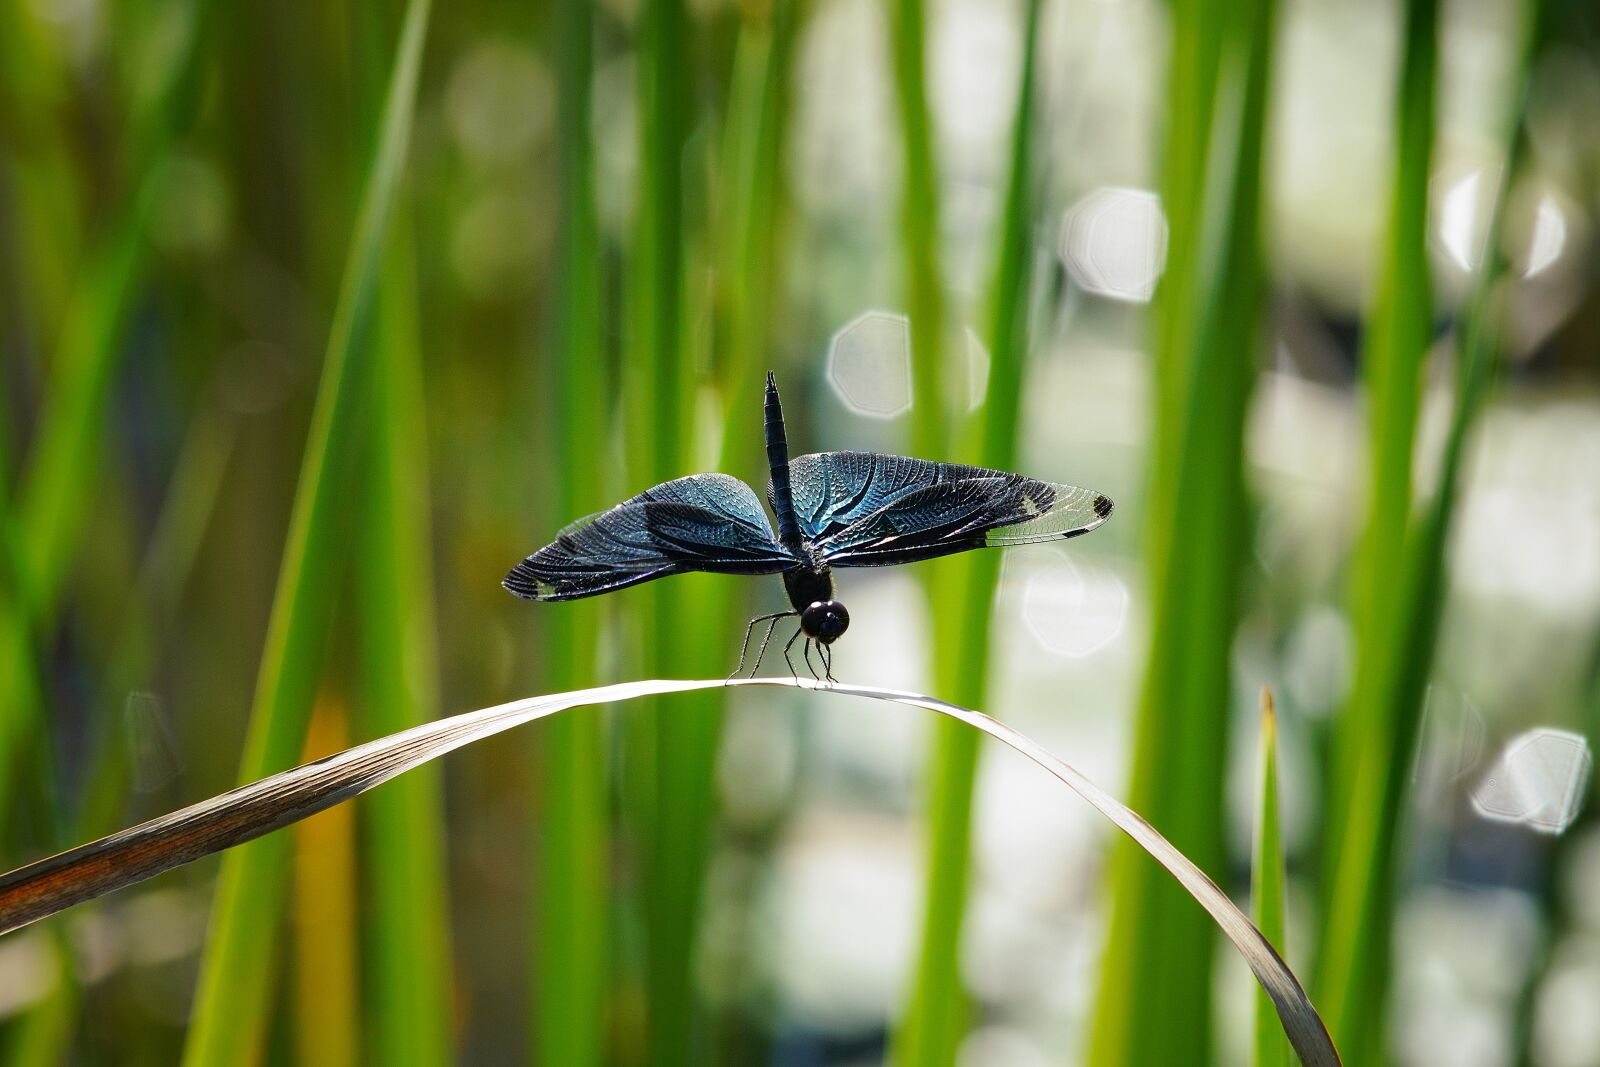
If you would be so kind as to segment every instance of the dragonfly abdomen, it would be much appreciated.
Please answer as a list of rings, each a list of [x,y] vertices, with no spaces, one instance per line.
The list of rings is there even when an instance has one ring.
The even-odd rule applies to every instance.
[[[773,373],[768,373],[765,402],[765,425],[766,447],[771,475],[771,502],[777,521],[779,539],[784,546],[794,550],[800,546],[801,534],[795,515],[790,477],[788,449],[781,405]]]

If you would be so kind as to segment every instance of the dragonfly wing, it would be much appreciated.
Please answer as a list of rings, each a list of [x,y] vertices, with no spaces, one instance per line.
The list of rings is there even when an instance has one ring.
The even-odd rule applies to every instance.
[[[502,582],[510,592],[527,599],[552,601],[576,599],[616,590],[668,575],[694,571],[746,574],[772,574],[793,568],[799,561],[777,541],[755,494],[745,483],[724,474],[701,474],[666,482],[564,529],[553,542],[519,563]]]
[[[791,484],[797,520],[803,534],[812,541],[822,541],[901,498],[931,484],[950,480],[952,471],[977,471],[973,468],[880,453],[841,451],[802,455],[790,461]]]
[[[815,543],[827,562],[835,566],[885,566],[922,560],[976,548],[1022,544],[1077,537],[1101,525],[1111,513],[1112,501],[1096,491],[983,468],[868,454],[871,458],[872,475],[856,481],[852,495],[836,490],[833,471],[818,472],[814,479],[827,491],[829,503],[814,511],[822,534]],[[816,465],[830,468],[830,454],[802,459],[823,461]],[[860,471],[860,459],[838,467],[849,472]]]

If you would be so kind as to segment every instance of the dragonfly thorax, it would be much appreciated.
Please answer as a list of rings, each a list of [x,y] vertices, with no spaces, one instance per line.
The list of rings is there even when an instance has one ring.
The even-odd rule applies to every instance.
[[[831,569],[810,542],[806,540],[801,547],[805,564],[783,573],[785,587],[792,606],[800,616],[801,629],[807,636],[824,644],[830,644],[844,633],[849,623],[849,615],[843,605],[834,599],[834,586]]]
[[[814,603],[832,601],[834,592],[831,569],[818,559],[809,558],[802,566],[783,572],[784,585],[791,604],[796,612],[803,612]]]

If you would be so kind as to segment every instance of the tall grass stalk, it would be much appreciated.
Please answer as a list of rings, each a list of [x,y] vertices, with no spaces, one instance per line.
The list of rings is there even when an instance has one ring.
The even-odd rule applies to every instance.
[[[1217,874],[1222,866],[1222,793],[1232,692],[1229,668],[1243,546],[1249,541],[1243,469],[1243,427],[1256,370],[1264,280],[1260,256],[1261,162],[1276,22],[1275,0],[1253,0],[1243,5],[1176,3],[1163,195],[1172,232],[1156,327],[1156,428],[1146,532],[1153,629],[1136,725],[1130,794],[1136,807],[1203,868]],[[1211,934],[1186,901],[1156,879],[1122,846],[1112,856],[1113,910],[1091,1035],[1090,1061],[1105,1067],[1171,1062],[1202,1063],[1210,1059]],[[1185,96],[1189,76],[1213,89],[1209,96]],[[1162,1025],[1149,1025],[1149,1004],[1161,1005]],[[1177,163],[1197,159],[1202,163],[1187,175]]]
[[[1365,791],[1358,802],[1348,805],[1348,823],[1340,829],[1323,951],[1330,958],[1318,971],[1340,1012],[1334,1033],[1348,1043],[1350,1058],[1381,1056],[1385,1031],[1388,947],[1393,919],[1396,869],[1395,845],[1406,793],[1406,779],[1417,737],[1446,594],[1445,558],[1467,443],[1492,382],[1510,284],[1505,243],[1506,202],[1528,152],[1523,119],[1531,73],[1542,34],[1543,4],[1527,5],[1506,118],[1504,167],[1496,180],[1483,260],[1458,333],[1455,396],[1437,484],[1405,534],[1401,567],[1387,605],[1395,620],[1389,635],[1395,646],[1388,676],[1373,680],[1369,698],[1385,706],[1376,720],[1387,725],[1388,735],[1359,746],[1349,774]]]
[[[926,40],[924,0],[889,0],[891,13],[891,50],[896,105],[902,138],[902,184],[899,216],[905,275],[904,282],[911,337],[913,400],[910,441],[914,455],[937,457],[948,444],[944,393],[946,304],[938,251],[941,215],[936,149],[925,84]]]
[[[1387,931],[1393,878],[1388,858],[1399,812],[1387,809],[1378,781],[1358,774],[1366,766],[1405,758],[1396,746],[1415,729],[1399,720],[1413,712],[1389,699],[1395,677],[1407,667],[1400,661],[1403,617],[1394,610],[1394,591],[1404,586],[1405,546],[1412,508],[1413,460],[1423,369],[1432,329],[1432,280],[1427,250],[1428,188],[1432,176],[1439,11],[1437,0],[1411,0],[1405,5],[1401,67],[1395,101],[1395,155],[1382,260],[1362,354],[1368,410],[1367,519],[1355,558],[1351,606],[1359,639],[1357,673],[1348,707],[1335,723],[1327,823],[1326,867],[1332,888],[1319,957],[1318,990],[1339,1045],[1358,1063],[1375,1051],[1388,956],[1387,935],[1369,936],[1365,931]],[[1366,836],[1347,838],[1356,808],[1369,807]]]
[[[1156,456],[1176,455],[1187,400],[1185,360],[1189,358],[1202,298],[1195,292],[1206,280],[1188,266],[1196,262],[1204,217],[1205,182],[1216,113],[1217,82],[1224,41],[1234,20],[1226,17],[1229,8],[1208,0],[1177,0],[1168,9],[1172,25],[1164,97],[1165,126],[1161,135],[1159,191],[1167,228],[1167,249],[1154,320],[1153,340],[1155,417],[1152,426],[1152,446]],[[1167,483],[1176,475],[1158,464],[1152,468],[1146,528],[1157,533],[1171,527],[1175,497]]]
[[[155,101],[132,116],[130,190],[89,260],[80,271],[52,367],[54,374],[17,502],[22,559],[32,602],[47,610],[43,622],[51,621],[48,610],[76,553],[83,522],[93,499],[102,414],[121,347],[121,327],[134,296],[146,253],[145,235],[162,188],[172,144],[197,109],[205,16],[198,10],[180,25],[183,34]]]
[[[1287,951],[1285,906],[1286,874],[1279,811],[1277,716],[1271,691],[1263,688],[1260,702],[1260,729],[1258,749],[1254,841],[1251,884],[1253,918],[1258,928],[1282,957]],[[1253,1067],[1291,1067],[1290,1050],[1271,999],[1264,990],[1258,990],[1256,999]]]
[[[41,668],[44,658],[35,648],[31,613],[21,599],[27,582],[22,573],[20,555],[4,474],[8,469],[4,434],[0,434],[0,638],[7,643],[0,651],[13,674],[4,679],[5,693],[11,702],[12,714],[20,714],[24,705],[35,714],[44,706],[45,686]],[[26,1057],[37,1043],[47,1048],[64,1044],[79,990],[71,966],[71,953],[63,932],[55,928],[47,944],[54,966],[63,975],[56,988],[7,1039],[6,1061],[26,1065],[41,1061]]]
[[[770,369],[774,320],[781,302],[784,282],[782,248],[788,196],[784,167],[787,159],[793,52],[802,12],[800,0],[778,0],[767,8],[746,10],[740,24],[722,166],[726,209],[722,220],[718,275],[723,328],[719,376],[729,409],[719,450],[719,470],[748,472],[762,468],[761,438],[747,415],[761,393],[765,370]]]
[[[18,262],[27,264],[17,307],[0,310],[32,347],[45,348],[41,339],[54,337],[60,328],[82,249],[84,208],[81,176],[74,164],[61,117],[69,70],[62,48],[40,10],[23,0],[5,0],[0,6],[0,132],[6,150],[0,153],[0,170],[14,201],[5,218],[16,242]]]
[[[369,428],[356,575],[360,604],[362,699],[356,719],[362,736],[381,736],[433,719],[439,711],[427,442],[428,424],[419,335],[417,270],[409,207],[403,200],[391,225],[376,292],[376,345],[367,418]],[[451,1063],[455,992],[450,938],[443,788],[436,772],[406,778],[375,794],[363,811],[366,899],[370,901],[370,1056],[384,1064],[424,1067]]]
[[[8,510],[0,512],[0,665],[6,669],[0,679],[13,722],[10,736],[0,727],[0,754],[27,741],[38,742],[36,727],[42,717],[46,688],[43,672],[44,656],[39,647],[40,636],[37,630],[37,610],[29,599],[29,582],[23,567],[17,527]],[[0,800],[0,814],[6,813],[29,777],[34,784],[42,781],[41,768],[35,767],[30,774],[19,773],[14,775],[19,787]],[[4,493],[0,491],[0,507],[6,503]],[[22,760],[17,760],[17,770],[23,772]]]
[[[953,1064],[965,1026],[966,1008],[959,966],[961,934],[968,893],[972,807],[979,751],[978,736],[954,723],[936,724],[928,796],[929,852],[919,959],[905,1016],[895,1036],[893,1059],[904,1066]],[[985,328],[991,358],[985,405],[979,418],[975,442],[962,449],[973,463],[1005,470],[1015,467],[1022,386],[1028,345],[1027,330],[1034,199],[1033,123],[1040,2],[1029,0],[1024,14],[1023,55],[1011,141],[1009,168],[999,224]],[[941,575],[956,592],[955,625],[939,636],[937,689],[959,704],[982,703],[988,681],[991,611],[1000,565],[999,553],[975,553],[943,565]],[[919,404],[933,399],[921,394]]]
[[[562,718],[534,738],[539,768],[535,936],[531,1043],[539,1063],[597,1067],[606,1061],[605,1004],[609,973],[609,820],[605,719],[598,715]],[[590,127],[595,24],[590,0],[560,0],[555,31],[560,54],[558,137],[561,219],[557,245],[550,367],[549,455],[554,456],[551,500],[560,524],[608,505],[605,443],[598,428],[610,424],[603,317],[599,227],[594,182],[594,151]],[[590,684],[595,668],[601,617],[599,604],[583,601],[561,605],[544,619],[550,684],[559,689]]]
[[[0,769],[14,766],[20,747],[33,741],[44,727],[36,694],[27,690],[35,671],[25,663],[36,643],[53,630],[67,573],[101,480],[97,461],[111,379],[121,353],[122,325],[137,290],[146,255],[146,233],[162,189],[172,144],[198,107],[202,39],[208,14],[198,9],[181,26],[183,34],[153,102],[130,118],[130,190],[80,269],[62,318],[60,337],[49,369],[51,376],[31,450],[14,499],[13,541],[15,598],[0,617],[0,692],[11,712],[0,717]],[[14,791],[0,791],[0,825],[9,825],[6,812]]]
[[[713,257],[713,372],[723,405],[720,441],[715,445],[714,469],[745,477],[760,476],[765,467],[758,412],[765,371],[772,369],[798,389],[806,383],[783,372],[788,336],[780,327],[788,285],[786,246],[791,203],[786,171],[792,122],[793,60],[800,27],[812,5],[803,0],[777,0],[771,4],[741,5],[728,83],[726,111],[709,206],[711,253]],[[760,869],[742,864],[750,879],[720,886],[721,897],[739,918],[719,917],[726,932],[718,954],[732,962],[723,982],[732,981],[740,993],[718,1004],[705,1028],[708,1037],[697,1044],[702,1062],[753,1062],[770,1057],[770,1035],[752,1016],[751,1006],[764,1000],[765,990],[751,990],[747,980],[748,926],[741,920],[757,891]],[[705,602],[709,632],[738,636],[751,614],[749,592],[772,596],[773,588],[721,580]],[[712,675],[730,670],[733,648],[709,641],[699,668]],[[740,834],[743,849],[762,847]],[[775,824],[768,824],[763,835],[780,832]]]
[[[629,465],[633,491],[686,474],[695,365],[686,345],[685,151],[693,70],[687,10],[682,0],[647,0],[641,8],[638,57],[640,144],[635,240],[626,288],[628,300]],[[721,699],[717,693],[676,697],[630,722],[632,772],[627,779],[629,817],[638,832],[645,927],[649,1062],[657,1067],[695,1062],[696,1007],[693,956],[713,812],[713,767],[721,720]],[[714,618],[718,579],[692,575],[676,580],[674,588],[651,587],[634,594],[646,606],[642,665],[649,676],[694,671],[713,650],[697,637]]]
[[[357,402],[362,391],[362,355],[388,218],[408,143],[430,0],[409,1],[330,336],[269,624],[241,769],[245,782],[290,764],[302,742],[321,660],[345,504],[351,494],[358,441]],[[235,851],[225,860],[219,879],[184,1057],[186,1065],[232,1065],[252,1060],[261,1047],[276,968],[276,934],[288,857],[285,842],[268,838]]]
[[[717,470],[753,474],[766,468],[760,424],[752,416],[762,394],[765,373],[778,361],[774,350],[783,346],[776,327],[783,307],[786,280],[784,251],[789,194],[785,172],[789,146],[794,49],[805,7],[799,0],[782,0],[769,6],[743,10],[730,78],[729,105],[719,164],[719,211],[715,219],[717,355],[715,371],[726,406],[715,460]],[[742,596],[719,596],[719,632],[743,632],[746,602]],[[713,657],[704,661],[709,673],[721,662]]]
[[[926,87],[926,18],[923,0],[888,0],[894,96],[901,137],[901,184],[899,214],[904,296],[909,320],[912,396],[910,452],[933,459],[945,455],[950,439],[944,395],[946,303],[939,253],[941,205],[936,146]],[[953,951],[942,932],[930,943],[925,931],[953,909],[957,922],[966,893],[967,873],[965,834],[938,834],[933,825],[971,819],[959,810],[948,814],[930,811],[929,876],[923,941],[907,1016],[895,1034],[890,1051],[894,1061],[908,1065],[935,1047],[953,1046],[962,1023],[956,1011],[939,1011],[934,1001],[958,1009],[962,999]],[[929,788],[935,805],[941,803],[940,776],[945,760],[939,750],[947,725],[935,724]],[[923,566],[922,577],[931,597],[947,568],[938,560]],[[950,800],[956,808],[970,807],[970,795],[958,793]],[[943,841],[945,855],[936,855]]]
[[[639,163],[634,242],[627,281],[629,374],[631,418],[629,445],[630,475],[639,482],[637,489],[681,475],[689,381],[688,362],[682,350],[684,286],[683,175],[688,106],[687,15],[682,0],[648,0],[641,6],[638,45]],[[662,644],[652,641],[646,647],[664,650]]]

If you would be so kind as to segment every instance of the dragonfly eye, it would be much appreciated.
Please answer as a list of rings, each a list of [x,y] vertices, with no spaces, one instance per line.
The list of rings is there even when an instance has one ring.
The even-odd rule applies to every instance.
[[[849,614],[843,604],[835,600],[812,602],[801,615],[801,627],[807,635],[825,644],[830,644],[845,632],[849,624]]]

